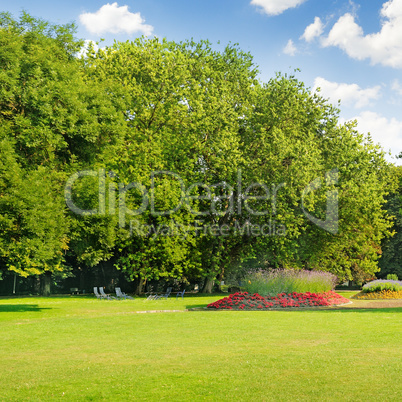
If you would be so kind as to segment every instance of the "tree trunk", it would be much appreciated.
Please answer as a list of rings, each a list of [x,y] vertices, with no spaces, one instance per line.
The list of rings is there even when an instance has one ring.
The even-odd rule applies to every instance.
[[[81,269],[80,274],[80,289],[81,291],[86,289],[86,285],[85,276],[84,272]]]
[[[222,271],[218,276],[218,292],[221,293],[222,293],[222,287],[223,275],[224,269],[222,269]]]
[[[137,295],[141,295],[143,292],[143,290],[145,283],[144,279],[140,278],[136,278],[135,283],[135,289],[134,293]]]
[[[205,280],[204,286],[202,292],[203,293],[212,293],[212,291],[214,283],[214,278],[207,277]]]
[[[32,292],[35,294],[40,294],[41,292],[41,280],[39,276],[36,276],[32,277]]]
[[[41,281],[41,292],[40,292],[42,296],[50,296],[51,290],[51,283],[52,275],[50,272],[46,272],[40,277]]]

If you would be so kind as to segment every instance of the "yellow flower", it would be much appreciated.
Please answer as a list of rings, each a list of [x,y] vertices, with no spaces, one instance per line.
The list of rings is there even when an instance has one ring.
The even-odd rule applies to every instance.
[[[402,299],[402,291],[397,291],[386,290],[379,292],[365,293],[361,293],[357,295],[356,296],[357,299],[374,300],[372,299]]]

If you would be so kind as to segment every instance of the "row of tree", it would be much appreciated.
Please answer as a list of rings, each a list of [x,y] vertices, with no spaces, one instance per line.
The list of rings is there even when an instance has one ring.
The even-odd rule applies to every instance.
[[[385,202],[398,188],[396,168],[385,161],[381,148],[355,130],[353,123],[338,124],[338,110],[316,93],[312,94],[296,77],[278,75],[265,84],[260,82],[251,56],[233,44],[217,52],[207,41],[175,43],[155,38],[115,44],[97,51],[91,46],[78,58],[84,42],[74,39],[75,27],[53,25],[23,13],[18,21],[3,12],[0,21],[0,272],[24,276],[41,276],[45,284],[43,292],[48,294],[52,274],[68,276],[73,268],[89,271],[104,261],[111,261],[141,292],[146,281],[163,278],[185,281],[205,279],[204,291],[211,292],[214,282],[233,277],[248,267],[300,267],[334,272],[341,281],[348,279],[365,280],[377,272],[382,240],[392,234],[393,218],[385,209]],[[396,203],[389,210],[398,215]]]

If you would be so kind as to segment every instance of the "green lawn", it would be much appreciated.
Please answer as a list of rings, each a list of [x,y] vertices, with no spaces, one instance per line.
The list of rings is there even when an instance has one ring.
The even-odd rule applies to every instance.
[[[142,299],[123,301],[99,301],[90,297],[69,297],[37,298],[32,297],[0,299],[0,357],[2,365],[0,380],[0,401],[43,400],[205,400],[223,401],[227,400],[284,401],[294,400],[347,401],[374,400],[399,401],[401,393],[401,335],[402,331],[401,308],[361,309],[286,311],[185,311],[186,308],[205,306],[209,302],[217,300],[219,296],[149,301]],[[140,314],[135,312],[166,309],[183,311],[166,313]]]

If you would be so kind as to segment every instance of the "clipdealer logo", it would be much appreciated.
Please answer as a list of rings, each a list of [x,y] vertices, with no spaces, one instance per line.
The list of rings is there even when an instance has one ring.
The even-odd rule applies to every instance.
[[[252,183],[243,191],[241,171],[238,171],[236,188],[226,182],[222,182],[210,185],[203,183],[195,183],[186,188],[184,182],[178,174],[168,171],[156,171],[151,173],[151,184],[149,190],[141,183],[132,182],[126,185],[112,181],[106,185],[106,169],[86,170],[80,171],[70,176],[66,183],[64,192],[66,204],[74,214],[85,216],[92,215],[118,215],[119,227],[125,228],[127,224],[127,217],[138,217],[147,211],[149,206],[151,216],[172,216],[184,206],[195,216],[204,216],[209,215],[222,216],[236,213],[241,216],[244,208],[249,216],[275,215],[278,193],[287,183],[273,184],[269,187],[264,183]],[[334,235],[338,232],[338,192],[336,188],[326,193],[326,218],[322,221],[306,210],[304,203],[305,199],[309,194],[322,187],[323,183],[321,179],[317,178],[306,186],[302,193],[301,202],[301,208],[306,218],[322,229]],[[87,210],[82,209],[75,204],[73,198],[73,184],[82,177],[91,177],[98,178],[98,208]],[[180,187],[180,199],[175,207],[167,210],[157,210],[155,199],[155,181],[157,177],[169,177],[177,182]],[[283,235],[287,232],[285,227],[270,219],[268,232],[266,223],[262,228],[246,220],[243,227],[237,225],[235,233],[244,234],[245,229],[255,235]],[[155,234],[172,233],[178,233],[178,230],[166,231],[167,225],[161,225],[165,228],[157,228],[146,225],[140,230],[138,220],[130,220],[130,232],[134,226],[138,229],[136,233],[151,233]],[[141,203],[137,209],[130,209],[127,205],[127,194],[131,189],[140,194]],[[326,186],[335,186],[338,182],[338,170],[334,169],[326,173],[325,182]],[[227,225],[221,228],[211,224],[209,229],[204,227],[204,233],[225,236],[228,232]],[[249,204],[250,200],[266,201],[270,206],[270,210],[258,211],[253,209]],[[209,210],[203,211],[193,210],[192,200],[202,200],[211,202]],[[204,195],[193,195],[192,191],[198,189],[203,189]],[[219,205],[224,200],[227,206],[224,212],[220,210]],[[264,195],[251,195],[252,191],[257,189]],[[176,228],[182,226],[173,221],[171,226]],[[213,190],[221,188],[221,194],[217,195]],[[200,231],[197,221],[195,221],[195,231]],[[276,225],[281,229],[276,231],[271,229]],[[113,172],[108,174],[113,178]]]

